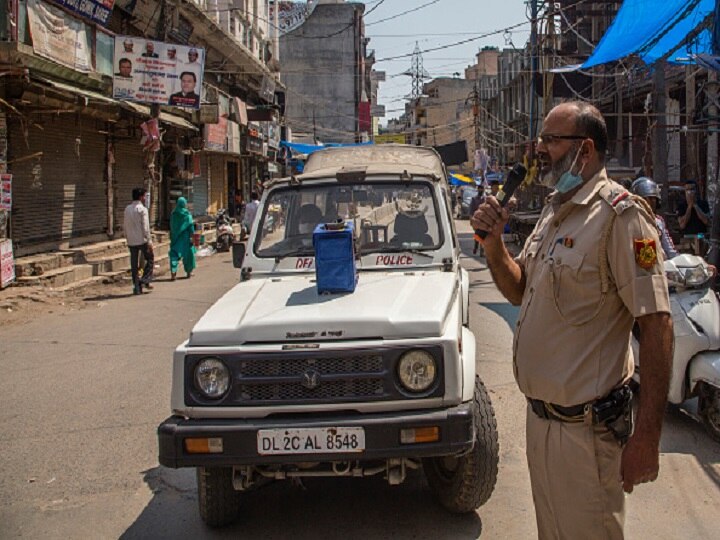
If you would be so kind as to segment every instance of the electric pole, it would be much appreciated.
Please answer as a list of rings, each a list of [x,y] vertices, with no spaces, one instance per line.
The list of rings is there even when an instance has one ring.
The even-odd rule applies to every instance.
[[[531,14],[530,54],[531,58],[529,108],[529,126],[528,130],[529,150],[529,161],[531,164],[534,157],[534,149],[536,106],[536,74],[538,70],[538,61],[537,48],[538,36],[537,27],[538,5],[538,0],[530,0]]]

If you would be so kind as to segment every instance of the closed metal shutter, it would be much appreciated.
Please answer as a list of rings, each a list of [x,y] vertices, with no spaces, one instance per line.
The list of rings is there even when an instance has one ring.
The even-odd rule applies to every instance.
[[[192,216],[204,216],[208,214],[208,167],[207,156],[203,153],[200,158],[201,162],[200,167],[201,176],[194,179],[192,183],[193,188],[192,193]]]
[[[105,172],[106,152],[106,136],[99,132],[107,129],[103,121],[66,114],[54,116],[41,116],[32,124],[27,124],[27,140],[23,134],[22,126],[17,118],[12,118],[9,124],[10,159],[15,160],[37,153],[43,153],[38,158],[19,161],[11,165],[10,170],[14,176],[13,189],[14,193],[12,233],[13,239],[20,247],[81,237],[106,232],[107,222],[107,201]]]
[[[210,172],[210,203],[208,207],[208,214],[215,215],[220,208],[226,208],[226,187],[225,170],[226,166],[224,156],[211,155],[208,160]]]
[[[115,231],[123,231],[124,209],[132,200],[132,189],[139,187],[144,187],[143,154],[142,147],[137,140],[124,139],[115,141],[114,146],[115,163],[113,168],[114,178],[114,205]]]

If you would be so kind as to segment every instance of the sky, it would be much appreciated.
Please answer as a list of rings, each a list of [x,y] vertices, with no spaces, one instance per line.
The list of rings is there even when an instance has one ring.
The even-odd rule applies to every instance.
[[[380,121],[385,125],[388,119],[400,116],[404,110],[405,97],[411,93],[411,77],[399,74],[411,68],[411,57],[383,60],[383,59],[412,53],[417,42],[421,50],[435,48],[462,40],[477,39],[460,45],[423,53],[424,68],[431,77],[450,76],[457,72],[464,78],[464,69],[474,63],[475,54],[483,47],[489,46],[522,48],[529,36],[529,23],[526,14],[526,0],[367,0],[365,13],[366,37],[370,38],[368,49],[374,50],[376,59],[375,70],[387,72],[387,80],[380,84],[378,102],[386,107],[386,117]],[[507,34],[502,30],[518,24],[522,24]],[[491,32],[499,32],[487,37],[480,37]],[[399,15],[414,9],[418,11]],[[400,16],[384,21],[396,15]]]

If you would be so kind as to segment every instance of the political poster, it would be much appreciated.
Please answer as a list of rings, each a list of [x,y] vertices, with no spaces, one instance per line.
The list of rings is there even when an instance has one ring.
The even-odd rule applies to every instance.
[[[199,109],[204,67],[205,49],[155,41],[131,36],[116,36],[114,54],[113,98],[122,100],[153,104],[160,104],[195,109]]]

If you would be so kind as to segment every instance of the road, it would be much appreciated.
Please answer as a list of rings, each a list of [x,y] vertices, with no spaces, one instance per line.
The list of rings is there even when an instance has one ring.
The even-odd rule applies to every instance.
[[[490,391],[498,421],[501,450],[499,480],[491,500],[473,516],[452,517],[434,504],[421,474],[413,474],[405,484],[391,488],[380,479],[307,480],[303,485],[276,483],[248,496],[239,523],[220,531],[207,530],[198,517],[194,470],[169,470],[157,465],[156,427],[169,413],[171,350],[185,338],[193,324],[238,278],[227,253],[202,260],[195,277],[171,283],[161,279],[151,294],[133,297],[128,286],[85,295],[82,309],[67,306],[24,323],[0,326],[0,464],[0,538],[278,538],[409,539],[530,538],[534,536],[534,516],[524,455],[524,399],[514,385],[511,363],[511,334],[516,312],[498,293],[482,260],[464,257],[463,264],[471,273],[471,325],[478,342],[478,369]],[[706,436],[690,409],[674,408],[668,410],[662,442],[661,473],[657,482],[639,487],[628,498],[627,537],[632,538],[717,538],[717,510],[720,506],[720,446]],[[467,221],[458,223],[463,250],[470,253],[471,239]]]

